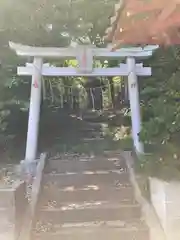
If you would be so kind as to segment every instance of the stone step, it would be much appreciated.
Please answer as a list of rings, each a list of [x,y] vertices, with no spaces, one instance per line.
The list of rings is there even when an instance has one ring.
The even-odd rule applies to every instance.
[[[76,133],[79,135],[102,135],[103,133],[102,129],[95,129],[85,128],[83,129],[78,129],[80,130]]]
[[[91,186],[93,185],[98,187],[98,185],[105,185],[106,187],[111,186],[111,187],[118,186],[126,186],[130,185],[129,176],[127,173],[112,172],[106,173],[105,174],[99,173],[84,172],[82,173],[76,173],[56,174],[44,174],[43,177],[43,185],[51,186],[53,185],[57,187],[58,188],[72,187],[77,188],[82,188],[85,186]]]
[[[81,133],[77,136],[79,136],[79,139],[92,139],[90,138],[95,139],[105,139],[105,134],[101,133],[94,133],[91,132],[87,133]]]
[[[49,161],[56,160],[65,160],[65,161],[69,160],[73,161],[74,160],[84,161],[84,160],[88,161],[90,160],[94,160],[94,161],[107,159],[111,161],[111,157],[105,152],[105,154],[101,155],[95,155],[97,156],[90,154],[92,155],[87,154],[73,153],[57,153],[57,154],[50,157],[49,160]],[[119,156],[115,155],[115,157],[113,156],[112,162],[114,158],[114,160],[119,160]]]
[[[38,213],[38,217],[37,221],[43,222],[45,224],[57,224],[78,223],[90,222],[103,221],[109,221],[124,220],[137,219],[141,217],[141,210],[139,205],[137,204],[131,205],[129,204],[123,205],[112,203],[114,204],[105,203],[101,202],[99,203],[87,205],[85,204],[81,206],[73,205],[65,205],[60,208],[45,208],[41,209]]]
[[[94,129],[101,129],[102,127],[102,123],[101,122],[97,122],[91,121],[93,122],[89,121],[85,120],[84,122],[86,127],[87,126],[90,127]]]
[[[86,230],[82,228],[78,230],[74,229],[64,230],[60,232],[50,233],[48,233],[34,234],[33,240],[48,240],[50,239],[57,240],[61,239],[66,240],[97,240],[101,239],[106,240],[112,240],[110,239],[117,240],[125,240],[123,239],[130,240],[148,240],[149,238],[149,233],[147,229],[146,228],[138,229],[131,228],[127,229],[112,228],[106,229],[108,228],[103,228],[99,229],[89,228]]]
[[[131,240],[149,240],[149,232],[147,227],[142,220],[141,209],[135,198],[133,188],[130,181],[129,175],[125,161],[120,157],[120,153],[113,153],[107,152],[102,156],[94,156],[66,155],[50,159],[47,164],[43,175],[42,190],[38,203],[38,209],[33,227],[32,240],[47,240],[51,239],[55,240],[59,239],[66,240],[99,240],[100,237],[104,240],[118,240],[122,239]]]
[[[101,133],[94,133],[90,132],[92,133],[81,133],[78,135],[80,140],[83,139],[92,139],[90,138],[95,139],[105,139],[105,134]]]
[[[96,126],[90,126],[82,127],[78,130],[81,132],[102,132],[102,126],[100,125]]]
[[[91,133],[103,133],[102,128],[103,127],[96,128],[98,127],[94,128],[92,127],[90,128],[82,128],[78,131],[81,133],[88,133],[86,134]]]
[[[84,236],[89,237],[88,233],[97,233],[102,231],[105,232],[111,231],[111,233],[116,232],[118,229],[118,236],[135,236],[142,236],[137,233],[145,232],[148,233],[148,229],[146,224],[145,224],[143,220],[139,220],[135,219],[134,220],[118,221],[106,221],[88,222],[81,223],[61,224],[60,223],[54,224],[48,224],[48,225],[41,221],[37,222],[33,229],[33,235],[40,236],[38,237],[47,236],[51,236],[53,237],[66,234],[72,238],[71,234],[77,235],[78,233],[79,237],[81,232],[83,237]],[[146,240],[147,238],[143,239]],[[110,239],[112,238],[107,238]]]
[[[114,188],[102,186],[85,186],[85,187],[81,189],[77,189],[72,187],[62,189],[58,189],[54,186],[53,185],[48,187],[44,186],[42,193],[39,200],[41,205],[44,206],[52,205],[58,207],[63,203],[73,202],[77,202],[79,203],[89,201],[111,201],[121,203],[128,203],[133,204],[136,202],[134,197],[134,193],[132,188],[131,186],[127,187],[120,187],[118,188],[114,187]]]
[[[90,138],[87,137],[85,138],[83,138],[82,141],[87,143],[90,142],[97,142],[97,145],[99,141],[103,141],[106,139],[103,137],[88,137]]]
[[[82,128],[81,127],[80,132],[102,132],[102,127],[100,126],[96,127],[88,127]]]
[[[92,171],[96,171],[117,170],[123,172],[127,171],[127,167],[125,165],[121,160],[117,160],[111,161],[107,159],[103,158],[97,158],[96,160],[88,158],[78,158],[80,159],[64,160],[50,160],[47,165],[45,171],[46,173],[51,172],[58,173],[73,172]]]

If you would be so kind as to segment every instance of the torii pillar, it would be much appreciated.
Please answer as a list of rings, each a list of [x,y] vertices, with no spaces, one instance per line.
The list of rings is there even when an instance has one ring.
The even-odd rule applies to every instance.
[[[142,153],[144,152],[144,148],[143,145],[140,140],[139,135],[139,134],[141,130],[141,122],[140,105],[139,94],[138,81],[136,73],[136,61],[134,57],[128,57],[127,59],[127,63],[129,72],[128,77],[128,85],[129,95],[131,114],[132,128],[132,132],[134,147],[137,153]]]
[[[36,158],[38,138],[40,114],[41,96],[41,85],[42,85],[41,81],[41,77],[43,62],[42,58],[35,57],[34,59],[33,66],[34,71],[32,77],[31,87],[30,102],[29,115],[28,128],[27,137],[26,148],[25,159],[26,161],[31,162],[35,160]]]

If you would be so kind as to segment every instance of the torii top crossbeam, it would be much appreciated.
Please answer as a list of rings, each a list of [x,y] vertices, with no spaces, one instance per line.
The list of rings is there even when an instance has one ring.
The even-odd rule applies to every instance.
[[[128,66],[121,64],[116,68],[93,68],[93,59],[99,59],[104,58],[105,60],[114,59],[119,59],[131,57],[141,59],[147,58],[151,56],[154,51],[159,47],[157,46],[147,46],[143,49],[139,47],[133,48],[126,48],[118,50],[115,52],[111,51],[112,47],[106,48],[97,48],[92,45],[77,45],[76,47],[62,48],[40,47],[36,47],[26,46],[10,42],[11,49],[15,50],[17,54],[23,57],[31,56],[35,58],[37,57],[42,59],[45,58],[73,59],[75,58],[79,64],[76,68],[70,67],[61,68],[50,66],[43,66],[42,69],[41,74],[45,76],[114,76],[119,75],[124,76],[128,76]],[[137,76],[147,76],[151,75],[151,69],[147,67],[136,66],[136,72]],[[33,71],[33,66],[25,67],[18,67],[18,75],[32,75]]]
[[[38,57],[61,58],[67,59],[68,58],[75,58],[79,56],[80,51],[86,49],[94,58],[99,59],[103,58],[114,59],[124,58],[131,57],[139,58],[141,59],[148,58],[153,55],[152,54],[158,47],[158,45],[151,45],[144,47],[146,48],[137,47],[127,48],[123,48],[114,52],[111,51],[112,46],[108,45],[110,46],[106,48],[97,48],[94,46],[89,46],[83,45],[75,47],[62,48],[42,47],[35,47],[27,46],[10,42],[9,44],[10,48],[16,51],[17,55],[24,57],[30,56],[34,57]]]

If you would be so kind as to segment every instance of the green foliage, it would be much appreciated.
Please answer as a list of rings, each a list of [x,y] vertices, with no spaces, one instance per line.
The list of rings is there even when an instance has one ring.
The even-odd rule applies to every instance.
[[[179,146],[178,146],[173,143],[174,144],[163,145],[158,147],[157,151],[154,152],[154,154],[142,156],[138,156],[138,158],[135,165],[135,168],[138,174],[140,174],[146,178],[150,176],[165,180],[165,181],[180,180],[180,155]]]
[[[180,75],[180,47],[172,47],[167,49],[160,49],[154,54],[153,58],[146,62],[151,65],[153,70],[153,75],[148,79],[144,79],[141,83],[141,94],[143,118],[143,126],[141,134],[141,139],[146,142],[160,143],[164,144],[173,140],[175,135],[179,135],[180,127],[180,83],[179,79]]]
[[[109,23],[109,17],[114,9],[114,4],[118,1],[114,0],[109,1],[105,0],[92,1],[86,0],[53,0],[49,1],[47,0],[36,0],[38,1],[31,0],[27,1],[19,0],[15,2],[12,0],[1,0],[0,21],[1,34],[3,35],[3,39],[7,40],[7,36],[12,38],[10,40],[19,41],[23,43],[58,46],[67,45],[73,38],[82,41],[88,37],[92,43],[102,43],[102,37]]]

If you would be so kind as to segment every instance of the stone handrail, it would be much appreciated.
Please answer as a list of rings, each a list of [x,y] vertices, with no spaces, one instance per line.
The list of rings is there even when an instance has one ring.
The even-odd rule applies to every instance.
[[[33,177],[32,184],[32,188],[30,194],[30,201],[28,207],[27,207],[24,219],[24,223],[21,229],[21,232],[19,236],[18,240],[30,240],[31,234],[32,225],[35,214],[37,203],[41,189],[41,183],[44,169],[47,157],[47,155],[48,154],[45,153],[41,154],[39,161],[38,159],[37,162],[35,172],[34,171],[35,175]]]
[[[166,240],[166,236],[164,231],[163,229],[152,205],[144,198],[137,182],[133,166],[134,164],[134,160],[132,156],[132,153],[128,151],[124,151],[126,152],[121,153],[121,155],[126,161],[126,162],[130,176],[130,180],[133,186],[135,192],[136,198],[136,200],[140,203],[142,207],[142,211],[145,219],[150,231],[150,239],[153,240]]]

